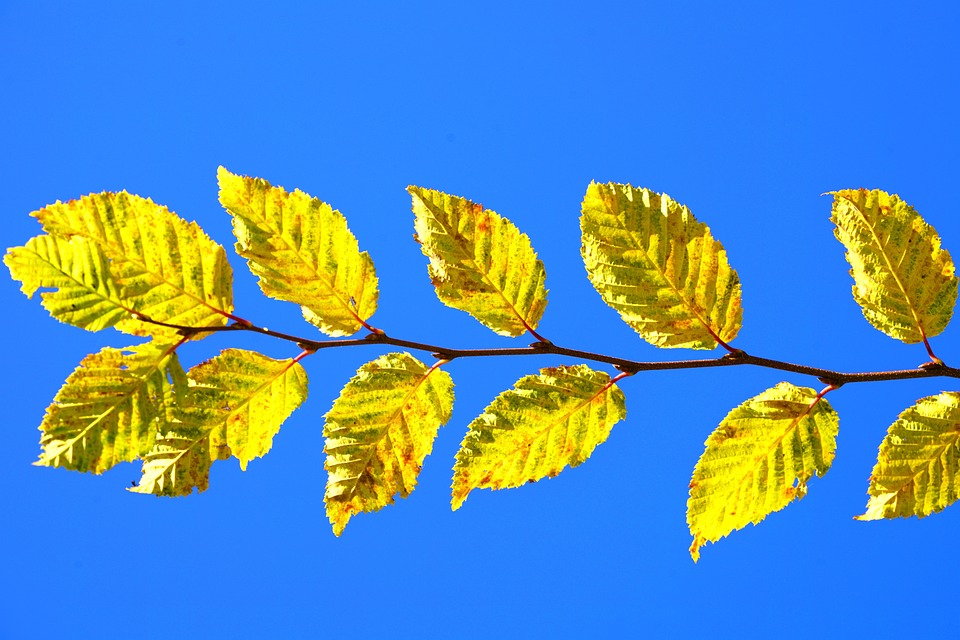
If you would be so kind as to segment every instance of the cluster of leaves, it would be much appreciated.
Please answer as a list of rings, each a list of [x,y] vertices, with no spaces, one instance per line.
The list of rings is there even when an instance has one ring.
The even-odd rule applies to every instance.
[[[151,340],[125,349],[106,348],[83,359],[57,394],[40,425],[42,453],[36,464],[99,474],[120,462],[142,460],[142,476],[132,491],[178,497],[207,489],[211,462],[236,457],[242,466],[267,453],[284,420],[306,400],[308,383],[301,360],[326,344],[269,331],[233,314],[232,273],[224,250],[198,227],[148,199],[122,192],[90,195],[33,212],[46,232],[7,252],[4,261],[28,298],[42,288],[41,302],[55,319],[93,331],[112,328]],[[622,184],[589,184],[581,206],[582,256],[589,279],[600,295],[645,341],[662,348],[724,349],[731,360],[747,356],[730,345],[742,325],[741,286],[723,247],[691,212],[668,196]],[[220,202],[232,218],[238,254],[245,258],[266,296],[299,304],[304,318],[332,339],[367,331],[365,340],[418,347],[419,343],[392,339],[368,322],[377,309],[378,283],[372,258],[360,248],[343,215],[318,199],[219,168]],[[687,515],[695,560],[701,548],[805,495],[809,479],[827,472],[835,455],[839,418],[823,396],[845,382],[837,376],[821,392],[782,382],[734,408],[711,434],[691,479]],[[440,427],[451,419],[454,382],[442,366],[461,352],[440,350],[430,366],[406,352],[387,353],[361,366],[325,415],[326,507],[337,536],[355,513],[376,511],[411,492]],[[458,509],[473,489],[518,487],[583,463],[626,415],[625,398],[617,382],[644,367],[621,364],[615,377],[582,364],[540,369],[500,394],[467,428],[453,470],[452,507]],[[544,268],[527,237],[509,220],[466,199],[419,187],[409,187],[419,242],[438,298],[503,336],[531,335],[542,352],[568,353],[535,331],[547,305]],[[852,268],[855,298],[872,326],[905,343],[924,343],[935,367],[943,367],[927,341],[947,326],[958,295],[954,266],[934,230],[896,196],[879,191],[849,190],[834,192],[833,221]],[[890,426],[871,479],[865,519],[931,514],[957,500],[960,460],[960,392],[921,399]],[[292,359],[276,360],[252,351],[231,349],[184,372],[176,350],[190,340],[224,330],[250,330],[298,342],[304,351]],[[593,361],[616,362],[613,358],[582,354]]]

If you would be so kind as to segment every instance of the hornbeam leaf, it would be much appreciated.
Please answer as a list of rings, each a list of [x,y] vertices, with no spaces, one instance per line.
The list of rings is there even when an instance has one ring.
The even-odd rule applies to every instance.
[[[180,399],[179,421],[157,438],[155,447],[144,457],[143,474],[138,486],[130,489],[135,492],[174,496],[189,495],[195,487],[202,492],[207,488],[210,465],[215,460],[236,457],[244,471],[251,459],[267,454],[272,445],[272,440],[285,420],[305,400],[307,393],[307,378],[302,366],[294,360],[274,360],[259,353],[229,348],[216,357],[193,368],[188,372],[188,387]]]
[[[852,268],[850,272],[854,279],[853,294],[865,317],[874,327],[886,334],[907,343],[916,343],[941,333],[950,321],[957,298],[958,284],[954,264],[948,252],[942,249],[940,239],[936,232],[914,209],[894,195],[878,190],[859,189],[831,192],[834,197],[831,220],[836,226],[835,235],[846,248],[846,258]]]
[[[301,405],[307,396],[308,384],[306,372],[299,363],[291,359],[275,360],[256,352],[237,349],[226,349],[218,356],[191,369],[188,373],[190,393],[186,406],[191,420],[212,428],[210,433],[213,446],[227,446],[244,471],[252,459],[265,455],[272,447],[272,440],[288,416]]]
[[[355,334],[377,309],[378,283],[373,263],[367,252],[360,252],[356,238],[348,229],[346,219],[339,211],[299,190],[288,192],[261,179],[239,176],[219,167],[220,202],[233,218],[237,252],[247,259],[250,270],[258,277],[261,290],[270,297],[299,304],[306,319],[329,336],[345,336]]]
[[[424,458],[430,453],[439,428],[450,419],[453,402],[453,381],[446,372],[436,367],[430,368],[406,353],[390,353],[363,365],[346,385],[325,418],[325,429],[328,479],[325,498],[327,514],[338,537],[353,514],[361,512],[374,512],[393,502],[396,493],[405,498],[414,490]]]
[[[159,345],[152,342],[120,350],[108,348],[84,358],[77,369],[70,375],[47,410],[40,428],[42,452],[36,465],[59,467],[98,474],[121,462],[132,461],[144,455],[153,447],[157,433],[165,430],[173,417],[176,392],[173,385],[183,380],[183,371],[169,345]]]
[[[606,303],[618,312],[624,321],[649,342],[659,347],[683,347],[695,349],[714,349],[719,339],[728,342],[736,336],[742,324],[741,289],[738,274],[730,267],[724,247],[712,236],[709,228],[695,219],[688,209],[664,194],[615,183],[604,184],[590,183],[583,201],[581,219],[582,255],[590,281]]]
[[[687,507],[687,521],[694,540],[689,550],[695,562],[699,557],[699,549],[707,542],[715,542],[750,523],[757,524],[770,513],[781,510],[792,501],[805,496],[808,480],[814,475],[823,476],[831,466],[835,453],[839,421],[836,412],[814,390],[781,383],[748,400],[730,412],[706,441],[706,448],[693,473]]]
[[[584,365],[540,369],[540,374],[523,377],[516,382],[513,389],[503,392],[472,422],[456,456],[452,489],[452,508],[457,510],[474,488],[498,489],[515,487],[559,474],[566,466],[575,467],[585,461],[596,447],[607,439],[614,424],[626,417],[624,394],[605,373],[593,370]]]
[[[10,248],[4,258],[13,278],[21,282],[21,290],[30,298],[39,289],[56,289],[56,291],[45,291],[40,294],[43,307],[57,320],[92,331],[97,331],[114,325],[129,316],[131,309],[127,308],[118,283],[110,272],[109,262],[96,245],[82,237],[63,238],[42,235],[30,239],[25,246]]]
[[[141,197],[123,192],[116,193],[104,192],[64,203],[58,202],[32,213],[50,235],[64,239],[83,238],[94,244],[108,261],[110,274],[119,287],[121,299],[125,307],[160,321],[196,327],[224,325],[232,308],[232,273],[223,248],[212,240],[194,223],[187,222],[163,206]],[[169,339],[176,336],[176,330],[127,317],[119,320],[114,326],[119,330],[138,335],[146,335]]]
[[[545,269],[531,245],[529,237],[521,232],[512,222],[472,201],[433,190],[410,186],[408,190],[412,197],[416,236],[423,252],[430,260],[428,271],[440,300],[446,305],[466,312],[500,335],[516,337],[537,326],[546,306]]]
[[[131,492],[173,497],[188,496],[196,489],[199,493],[205,491],[209,485],[209,473],[213,460],[227,460],[230,456],[229,450],[223,447],[211,447],[209,432],[204,428],[182,423],[173,423],[165,433],[158,435],[155,445],[144,457],[141,478],[137,486],[127,488]]]
[[[917,516],[921,518],[941,510],[953,503],[960,497],[960,392],[944,392],[938,395],[921,399],[913,406],[904,411],[890,427],[880,447],[877,463],[873,470],[868,492],[870,496],[865,513],[856,518],[860,520]]]

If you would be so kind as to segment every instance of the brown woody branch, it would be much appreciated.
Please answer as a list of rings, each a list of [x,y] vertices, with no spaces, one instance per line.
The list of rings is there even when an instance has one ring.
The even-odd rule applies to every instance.
[[[813,376],[834,388],[851,383],[941,377],[960,378],[960,369],[947,366],[938,360],[931,360],[914,369],[848,373],[755,356],[740,350],[734,350],[720,357],[711,359],[667,361],[636,361],[598,353],[562,347],[544,339],[525,347],[476,349],[457,349],[391,337],[379,330],[373,331],[363,338],[317,341],[259,327],[244,320],[221,326],[193,327],[162,322],[135,312],[136,318],[145,322],[174,329],[187,338],[203,333],[237,331],[254,332],[295,343],[309,353],[329,348],[371,345],[387,345],[428,352],[438,359],[451,360],[459,358],[536,355],[551,354],[610,364],[622,372],[633,374],[644,371],[687,369],[749,365]]]

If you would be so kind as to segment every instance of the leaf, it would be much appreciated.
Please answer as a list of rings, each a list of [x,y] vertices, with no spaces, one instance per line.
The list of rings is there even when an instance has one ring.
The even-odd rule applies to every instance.
[[[181,423],[171,425],[170,429],[158,437],[153,448],[145,455],[141,478],[137,486],[127,488],[132,492],[171,497],[189,496],[195,488],[200,494],[209,487],[209,473],[213,460],[227,460],[230,456],[229,450],[221,447],[212,449],[208,431],[201,427]]]
[[[890,427],[880,447],[877,463],[873,470],[868,492],[870,496],[865,513],[855,519],[862,520],[916,516],[921,518],[941,510],[957,501],[960,496],[960,392],[943,392],[938,395],[924,398],[903,412]]]
[[[43,235],[30,239],[25,246],[8,249],[3,261],[9,268],[12,278],[21,282],[21,290],[30,299],[39,288],[57,290],[40,293],[43,307],[57,320],[92,331],[98,331],[116,324],[129,316],[131,310],[126,307],[119,285],[110,273],[109,262],[95,244],[80,236],[67,239]]]
[[[526,376],[517,381],[512,389],[502,393],[472,422],[456,456],[452,489],[452,508],[457,510],[474,488],[498,489],[515,487],[559,474],[566,466],[575,467],[585,461],[596,447],[607,439],[613,426],[626,416],[624,395],[606,374],[583,365],[540,369],[540,374]]]
[[[270,297],[299,304],[306,319],[329,336],[345,336],[355,334],[376,311],[378,298],[377,278],[372,260],[366,252],[361,253],[356,238],[348,229],[346,219],[339,211],[299,190],[288,192],[261,179],[239,176],[219,167],[220,203],[233,217],[237,253],[247,259],[250,270],[258,277],[261,290]]]
[[[781,510],[792,501],[805,496],[808,480],[814,475],[823,476],[831,466],[835,453],[839,419],[829,404],[812,390],[783,382],[750,399],[730,412],[706,441],[706,448],[693,473],[687,507],[687,521],[694,540],[689,552],[695,561],[699,559],[699,549],[707,542],[715,542],[750,523],[758,524],[770,513]]]
[[[158,438],[156,445],[145,457],[142,477],[138,486],[129,490],[136,492],[175,496],[189,495],[195,487],[202,492],[207,488],[211,461],[237,457],[243,471],[251,459],[265,455],[272,447],[272,440],[288,416],[305,400],[307,393],[307,378],[302,366],[293,359],[274,360],[256,352],[228,348],[218,356],[191,369],[188,373],[188,388],[182,396],[178,422]]]
[[[954,264],[948,252],[942,249],[940,239],[935,230],[923,220],[917,212],[898,197],[881,191],[860,189],[831,192],[834,197],[831,220],[836,226],[835,235],[846,248],[846,258],[852,268],[850,272],[854,279],[853,294],[865,317],[874,327],[886,334],[907,343],[916,343],[941,333],[950,321],[956,301],[958,284]]]
[[[336,535],[340,536],[349,520],[355,513],[376,511],[393,502],[397,492],[405,499],[414,490],[423,461],[431,451],[440,426],[450,419],[453,403],[453,381],[446,372],[435,367],[430,369],[407,353],[390,353],[363,365],[346,385],[325,418],[326,460],[325,468],[329,472],[325,498],[327,513]]]
[[[83,359],[78,367],[68,378],[47,410],[40,428],[42,451],[40,458],[35,464],[100,474],[120,462],[130,462],[147,453],[153,446],[158,431],[162,432],[173,417],[175,396],[174,383],[183,379],[183,371],[169,345],[159,345],[152,342],[119,350],[108,347]]]
[[[472,201],[433,190],[410,186],[408,190],[412,197],[416,236],[423,252],[430,260],[428,271],[440,300],[447,306],[464,311],[500,335],[516,337],[537,327],[546,306],[545,269],[531,245],[529,237],[521,232],[512,222]]]
[[[108,262],[110,274],[119,287],[120,298],[124,306],[155,320],[195,327],[224,325],[232,308],[232,272],[222,247],[214,242],[194,223],[187,222],[163,206],[141,197],[123,192],[116,193],[104,192],[64,203],[58,202],[32,213],[50,235],[63,239],[83,238],[95,245]],[[136,335],[177,338],[176,330],[126,317],[116,322],[116,329]]]
[[[738,275],[730,266],[724,248],[712,235],[708,227],[695,219],[688,209],[664,194],[615,183],[604,184],[590,183],[583,201],[581,219],[582,255],[590,281],[606,303],[618,312],[626,323],[639,333],[644,340],[659,347],[683,347],[695,349],[714,349],[721,341],[729,342],[736,336],[742,324],[741,289]]]

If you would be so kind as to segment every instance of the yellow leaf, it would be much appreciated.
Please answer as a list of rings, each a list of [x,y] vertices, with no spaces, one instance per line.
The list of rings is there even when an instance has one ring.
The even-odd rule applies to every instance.
[[[302,366],[292,359],[274,360],[256,352],[229,348],[216,357],[193,368],[188,373],[188,387],[179,400],[178,421],[157,438],[156,446],[144,457],[143,475],[138,486],[130,491],[173,496],[189,495],[195,487],[202,492],[207,488],[209,469],[213,460],[237,457],[243,471],[251,459],[265,455],[272,447],[272,440],[288,416],[305,400],[307,393],[307,378]]]
[[[183,373],[175,355],[168,345],[159,345],[151,342],[121,350],[108,348],[84,358],[77,369],[70,375],[47,410],[40,428],[42,452],[36,465],[59,467],[98,474],[121,462],[132,461],[145,454],[153,447],[158,430],[162,432],[173,417],[176,393],[171,382],[182,379]]]
[[[472,422],[457,454],[452,489],[452,508],[457,510],[474,488],[498,489],[515,487],[559,474],[567,466],[576,467],[587,459],[596,447],[607,439],[614,424],[624,419],[626,411],[623,393],[605,373],[593,370],[584,365],[540,369],[540,374],[523,377],[516,382],[513,389],[503,392]]]
[[[880,447],[877,463],[873,470],[868,492],[870,496],[865,513],[856,519],[863,520],[916,516],[923,517],[938,512],[957,501],[960,496],[960,392],[944,392],[920,400],[913,406],[904,411],[890,427]]]
[[[953,262],[948,252],[942,249],[940,239],[935,230],[923,220],[917,212],[898,197],[881,191],[860,189],[833,192],[832,222],[836,225],[835,235],[846,248],[846,257],[852,268],[850,272],[854,279],[853,294],[867,320],[876,328],[886,334],[907,343],[916,343],[941,333],[950,321],[957,298],[958,283]]]
[[[396,494],[406,497],[414,490],[423,461],[430,453],[439,428],[449,420],[453,403],[453,383],[448,373],[435,367],[430,369],[407,353],[390,353],[364,365],[343,389],[326,418],[325,429],[328,479],[325,498],[327,514],[338,537],[353,514],[364,512],[374,512],[393,502]]]
[[[348,230],[346,219],[339,211],[299,190],[288,192],[281,187],[272,187],[266,180],[235,175],[220,166],[218,173],[220,203],[233,217],[237,253],[247,259],[251,271],[258,277],[261,289],[267,296],[301,305],[304,318],[329,336],[345,336],[355,334],[376,311],[378,298],[377,278],[372,260],[366,252],[360,253],[356,237]]]
[[[695,349],[713,349],[722,341],[729,342],[737,335],[742,323],[741,290],[738,274],[729,266],[726,252],[707,227],[695,219],[688,209],[665,195],[623,184],[604,184],[590,183],[584,198],[581,217],[582,255],[590,280],[605,302],[619,313],[625,322],[649,342],[659,347],[683,347]]]
[[[111,273],[108,260],[95,244],[82,237],[62,238],[43,235],[30,239],[25,246],[10,248],[4,258],[13,278],[21,282],[21,290],[30,298],[39,289],[57,289],[41,292],[42,305],[57,320],[92,331],[98,331],[116,324],[129,316],[132,310],[124,305],[130,302],[124,299],[118,283]],[[127,323],[120,323],[128,329],[132,326]]]
[[[430,260],[428,271],[440,300],[446,305],[466,312],[500,335],[517,336],[536,328],[546,306],[545,269],[531,245],[529,237],[521,232],[512,222],[472,201],[433,190],[410,186],[408,190],[412,197],[416,233],[423,252]]]
[[[119,288],[120,298],[125,307],[160,321],[189,326],[223,326],[232,310],[232,273],[223,248],[214,242],[194,223],[189,223],[164,207],[144,198],[124,192],[115,193],[103,192],[64,203],[58,202],[33,213],[50,235],[66,240],[81,238],[95,245],[109,263],[109,273]],[[176,331],[129,317],[120,319],[114,326],[119,330],[138,335],[154,336],[163,339],[177,338]]]
[[[695,562],[699,557],[699,549],[707,542],[715,542],[750,523],[758,523],[770,513],[781,510],[792,501],[805,496],[808,481],[813,475],[824,476],[834,459],[839,421],[836,412],[813,390],[782,382],[745,402],[728,414],[706,441],[706,448],[693,473],[687,507],[687,522],[694,539],[690,552]]]
[[[169,426],[167,431],[158,435],[153,448],[143,456],[144,461],[140,480],[137,486],[128,488],[131,492],[173,497],[188,496],[196,489],[199,493],[205,491],[209,485],[209,473],[213,460],[227,460],[230,455],[228,450],[210,447],[209,434],[204,429],[181,423],[176,423]]]

